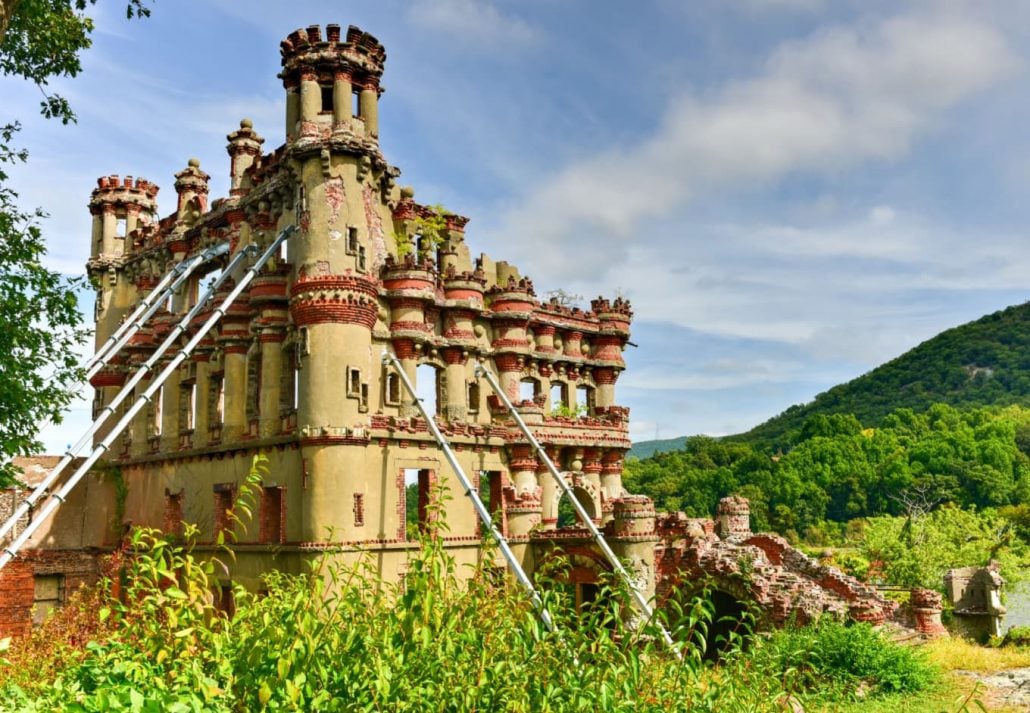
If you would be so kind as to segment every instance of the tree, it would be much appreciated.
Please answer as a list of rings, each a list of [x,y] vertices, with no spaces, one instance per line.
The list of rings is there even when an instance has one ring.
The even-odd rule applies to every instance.
[[[83,326],[75,290],[83,284],[81,278],[69,279],[43,265],[46,250],[39,221],[47,216],[40,208],[28,212],[18,207],[18,196],[7,180],[10,165],[27,161],[28,152],[11,145],[20,124],[11,117],[0,117],[0,150],[0,319],[5,327],[0,332],[0,485],[8,483],[16,476],[9,459],[41,450],[37,429],[44,420],[59,422],[83,375],[74,349],[89,336]],[[66,124],[76,120],[70,104],[61,96],[47,91],[49,79],[59,76],[75,76],[81,71],[80,52],[90,47],[94,22],[84,13],[97,0],[0,0],[0,74],[32,81],[42,92],[41,114]],[[144,0],[128,0],[127,17],[146,17],[151,13]]]

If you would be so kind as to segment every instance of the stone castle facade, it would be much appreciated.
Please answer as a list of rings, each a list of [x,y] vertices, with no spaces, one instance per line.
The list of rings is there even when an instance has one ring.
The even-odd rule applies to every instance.
[[[0,575],[0,635],[28,628],[32,602],[98,576],[98,557],[116,548],[128,526],[149,526],[177,535],[186,521],[200,526],[199,550],[211,549],[257,454],[269,458],[252,523],[236,530],[235,556],[226,580],[257,589],[262,573],[274,569],[297,573],[317,557],[370,558],[384,580],[403,578],[419,529],[433,528],[431,500],[440,485],[452,495],[443,505],[447,526],[440,536],[459,565],[505,566],[483,543],[486,533],[399,378],[380,358],[390,350],[436,412],[435,418],[528,573],[557,552],[570,558],[569,579],[581,601],[591,598],[606,564],[583,527],[558,527],[560,490],[488,385],[473,374],[481,360],[493,373],[647,597],[703,570],[703,552],[722,552],[712,523],[688,527],[683,520],[657,527],[652,500],[623,490],[622,461],[629,447],[628,411],[615,396],[632,315],[628,302],[598,298],[587,310],[537,298],[532,282],[511,265],[472,253],[466,239],[467,218],[419,203],[380,150],[378,116],[386,51],[374,37],[357,29],[330,25],[294,31],[281,44],[286,140],[271,151],[248,119],[227,136],[229,196],[210,200],[207,174],[194,159],[175,176],[175,210],[163,218],[156,213],[157,185],[139,177],[101,177],[88,202],[93,224],[88,272],[96,290],[96,340],[98,348],[173,265],[223,241],[231,245],[229,256],[202,267],[91,381],[99,414],[198,300],[204,285],[240,250],[268,245],[287,225],[300,228],[106,453],[106,464],[92,472],[58,513]],[[746,511],[726,514],[726,528],[736,534],[747,529]],[[180,340],[184,342],[211,313],[208,306],[191,321]],[[417,513],[408,513],[407,486],[418,487]],[[232,278],[220,288],[215,301],[233,288]],[[713,567],[733,568],[716,556]]]

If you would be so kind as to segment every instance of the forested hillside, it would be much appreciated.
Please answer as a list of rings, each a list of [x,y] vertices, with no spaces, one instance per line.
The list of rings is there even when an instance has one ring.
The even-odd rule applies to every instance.
[[[654,497],[659,510],[682,511],[694,516],[711,516],[720,497],[734,493],[751,499],[753,524],[756,530],[770,529],[818,540],[818,531],[829,531],[850,520],[884,514],[902,514],[913,505],[928,507],[948,501],[964,507],[1016,506],[1030,500],[1030,410],[1016,406],[960,410],[945,404],[935,404],[921,414],[904,407],[885,416],[876,428],[868,428],[851,414],[814,415],[782,442],[783,449],[772,450],[763,445],[697,436],[687,439],[685,450],[662,453],[645,460],[628,459],[624,483],[627,489]]]
[[[922,412],[936,402],[967,408],[1016,404],[1030,406],[1030,303],[1023,303],[943,332],[893,360],[856,379],[832,388],[805,405],[796,405],[748,432],[730,439],[784,446],[796,438],[806,419],[815,414],[852,414],[866,426],[877,426],[886,415],[900,407]]]

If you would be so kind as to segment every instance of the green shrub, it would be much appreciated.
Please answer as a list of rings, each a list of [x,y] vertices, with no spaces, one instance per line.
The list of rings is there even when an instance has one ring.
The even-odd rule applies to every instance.
[[[1009,629],[1001,639],[1001,646],[1030,647],[1030,626],[1016,626]]]
[[[848,696],[864,690],[873,695],[918,692],[931,687],[938,679],[939,673],[922,652],[892,643],[881,633],[868,624],[847,624],[826,621],[812,626],[787,628],[774,633],[765,643],[763,655],[773,659],[783,671],[798,670],[808,688],[830,687]]]

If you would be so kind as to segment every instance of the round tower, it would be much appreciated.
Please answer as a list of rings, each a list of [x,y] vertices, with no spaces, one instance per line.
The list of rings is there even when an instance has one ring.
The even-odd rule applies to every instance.
[[[338,25],[313,26],[293,32],[281,44],[283,84],[287,94],[285,158],[291,162],[296,180],[296,206],[299,234],[290,241],[288,258],[293,274],[288,306],[301,343],[302,363],[297,382],[298,400],[297,418],[308,482],[303,497],[304,516],[301,536],[306,540],[345,539],[381,535],[357,524],[349,509],[340,505],[361,496],[373,512],[379,494],[365,479],[374,458],[368,443],[370,403],[378,403],[381,369],[379,348],[373,348],[372,331],[380,312],[378,270],[386,255],[384,226],[390,218],[383,194],[386,165],[378,149],[377,104],[386,52],[375,38],[352,27],[342,39]]]
[[[97,290],[95,338],[98,347],[106,341],[136,300],[135,287],[126,277],[122,269],[123,258],[133,251],[131,235],[138,227],[149,224],[156,219],[158,187],[145,179],[126,176],[112,175],[98,178],[97,188],[93,189],[88,206],[92,217],[92,235],[90,259],[86,268]]]
[[[92,217],[92,233],[90,257],[87,266],[87,271],[96,291],[95,324],[95,345],[97,349],[107,341],[127,314],[132,310],[138,298],[136,285],[124,269],[125,259],[132,251],[133,235],[134,230],[155,221],[158,187],[145,179],[126,176],[111,175],[98,178],[97,187],[92,192],[88,206]],[[92,377],[91,382],[95,389],[94,413],[112,401],[126,380],[125,355],[117,355],[100,371]],[[106,429],[96,435],[97,441],[106,434]]]

